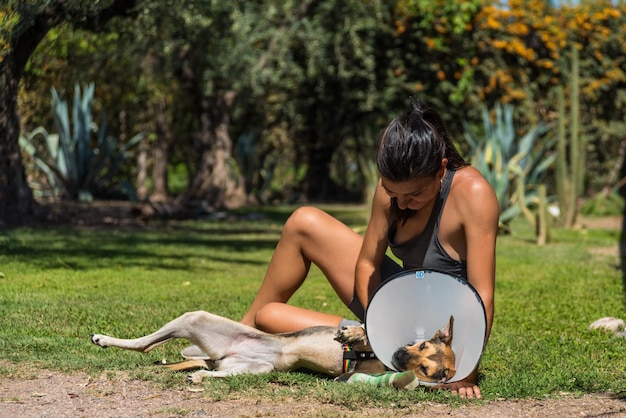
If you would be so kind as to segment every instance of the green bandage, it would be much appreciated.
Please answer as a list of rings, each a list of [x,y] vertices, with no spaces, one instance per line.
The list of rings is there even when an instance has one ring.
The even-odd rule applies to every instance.
[[[402,372],[388,372],[377,374],[353,373],[348,376],[342,376],[337,379],[349,383],[362,383],[380,386],[391,386],[398,389],[413,389],[419,386],[421,384],[412,370]]]

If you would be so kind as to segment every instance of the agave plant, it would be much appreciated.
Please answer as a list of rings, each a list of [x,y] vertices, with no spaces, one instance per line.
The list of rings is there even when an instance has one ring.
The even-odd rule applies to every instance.
[[[114,184],[114,177],[123,162],[132,155],[128,152],[144,138],[144,133],[137,134],[122,146],[118,146],[117,141],[109,135],[105,118],[103,114],[99,128],[92,121],[92,104],[95,84],[86,85],[82,94],[79,84],[75,85],[72,113],[72,129],[70,129],[70,120],[67,102],[52,87],[52,108],[57,134],[49,134],[45,129],[40,127],[26,136],[20,136],[20,144],[23,150],[32,157],[38,168],[44,172],[55,193],[74,199],[89,201],[93,199],[94,194],[117,187],[122,189],[126,195],[132,194],[133,190],[129,182],[121,182]],[[43,138],[43,146],[36,141]]]
[[[471,148],[470,155],[470,161],[483,175],[495,190],[500,205],[500,223],[502,227],[507,228],[510,222],[522,212],[531,217],[529,207],[537,203],[538,188],[547,172],[554,162],[557,155],[552,152],[555,141],[551,140],[543,146],[538,146],[538,140],[551,128],[542,123],[529,129],[525,135],[518,139],[513,121],[513,105],[495,105],[495,122],[492,122],[487,108],[483,107],[483,120],[484,136],[480,137],[465,123],[465,139]]]

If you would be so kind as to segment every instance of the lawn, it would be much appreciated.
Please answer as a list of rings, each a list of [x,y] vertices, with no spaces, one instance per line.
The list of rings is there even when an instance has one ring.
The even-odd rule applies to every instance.
[[[158,370],[150,363],[163,358],[176,362],[185,342],[172,342],[146,355],[114,349],[103,350],[89,343],[89,335],[96,332],[129,338],[149,333],[185,311],[201,309],[239,320],[254,296],[290,208],[265,210],[263,220],[181,221],[153,224],[143,227],[72,228],[66,227],[26,228],[0,231],[0,361],[64,371],[84,371],[96,377],[105,371],[126,371],[134,378],[150,380],[159,385],[181,387],[186,385],[183,374]],[[622,274],[618,268],[617,247],[620,236],[619,229],[554,230],[553,242],[545,246],[533,245],[531,229],[521,220],[514,224],[514,234],[499,236],[495,320],[492,334],[481,364],[481,388],[487,399],[515,399],[590,393],[611,392],[625,398],[626,341],[600,331],[586,331],[591,322],[606,315],[626,318]],[[360,405],[398,407],[420,400],[458,402],[445,393],[422,390],[411,393],[371,387],[352,387],[318,376],[300,373],[274,373],[264,376],[240,376],[218,381],[205,381],[207,397],[217,400],[235,392],[254,391],[263,395],[300,397],[353,407]],[[349,316],[348,310],[337,299],[319,271],[315,270],[291,302],[303,307]],[[359,231],[365,226],[367,211],[362,208],[328,207],[329,211]],[[0,376],[11,374],[11,368],[0,366]]]

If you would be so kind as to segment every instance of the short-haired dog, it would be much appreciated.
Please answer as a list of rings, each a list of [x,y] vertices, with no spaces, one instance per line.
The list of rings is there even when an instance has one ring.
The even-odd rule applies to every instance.
[[[202,366],[212,370],[199,370],[188,377],[191,382],[198,383],[205,377],[222,377],[243,373],[259,374],[274,371],[289,371],[305,369],[335,377],[344,373],[344,344],[350,344],[353,350],[363,352],[371,351],[362,327],[357,326],[340,329],[329,326],[310,327],[296,332],[277,334],[270,334],[217,315],[202,311],[186,313],[168,323],[152,334],[134,339],[123,339],[97,334],[91,335],[91,341],[101,347],[115,347],[146,353],[169,340],[183,338],[195,345],[184,350],[182,356],[190,360],[189,364],[194,367]],[[399,349],[397,369],[402,370],[413,368],[418,379],[429,382],[443,382],[454,375],[454,354],[450,347],[453,317],[450,323],[436,333],[433,339]],[[386,370],[382,363],[375,359],[368,361],[357,360],[355,370],[372,373]],[[171,369],[184,369],[187,367],[174,364]],[[363,360],[373,356],[362,356]]]
[[[438,330],[430,340],[419,341],[402,347],[395,351],[392,357],[392,363],[395,368],[399,370],[413,370],[418,379],[426,381],[445,382],[454,376],[456,372],[455,365],[455,354],[452,348],[453,327],[454,319],[451,315],[448,325]]]

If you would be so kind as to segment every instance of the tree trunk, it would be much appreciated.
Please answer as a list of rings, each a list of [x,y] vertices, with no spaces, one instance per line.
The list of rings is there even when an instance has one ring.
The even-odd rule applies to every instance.
[[[12,226],[22,224],[34,215],[35,203],[32,192],[27,183],[24,168],[22,163],[19,145],[19,119],[17,113],[17,100],[18,86],[22,71],[16,69],[15,54],[8,54],[0,64],[0,225]]]
[[[330,164],[334,151],[334,147],[323,147],[318,143],[314,143],[313,148],[309,149],[306,157],[308,166],[303,185],[303,190],[307,200],[320,201],[331,200],[335,200],[333,196],[334,192],[333,182],[330,177]]]
[[[36,204],[31,190],[27,183],[19,146],[20,124],[17,109],[17,101],[19,84],[27,61],[39,43],[49,30],[50,26],[45,18],[38,16],[33,19],[31,24],[24,32],[10,40],[9,51],[0,62],[0,223],[8,225],[19,225],[29,220],[34,214]]]
[[[185,202],[201,202],[205,208],[210,210],[239,207],[245,203],[245,191],[242,182],[236,182],[229,171],[228,165],[232,155],[232,142],[228,130],[230,121],[229,112],[235,96],[235,92],[228,92],[216,98],[204,96],[199,100],[200,105],[198,109],[199,125],[193,141],[198,154],[195,168],[190,185],[178,200]]]
[[[137,199],[141,201],[146,199],[148,195],[147,177],[148,167],[148,145],[143,140],[139,145],[137,159],[136,191]]]
[[[153,191],[150,197],[150,201],[161,202],[167,201],[168,197],[168,148],[169,150],[168,143],[158,138],[152,145],[153,157],[153,172],[152,176],[153,180]]]
[[[351,193],[343,186],[338,184],[330,176],[331,165],[333,157],[342,139],[333,136],[333,129],[319,129],[314,133],[316,138],[311,138],[307,143],[312,145],[307,147],[305,156],[307,165],[307,170],[302,184],[302,188],[305,198],[309,201],[319,201],[342,202],[356,201],[360,199],[360,194]]]
[[[155,128],[156,140],[152,143],[153,159],[153,191],[149,200],[156,202],[165,202],[168,198],[168,172],[169,150],[170,127],[168,122],[167,113],[167,104],[164,98],[161,98],[157,104],[155,123]]]

